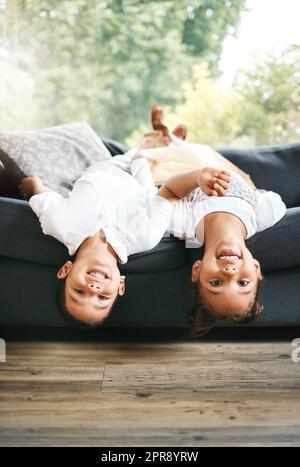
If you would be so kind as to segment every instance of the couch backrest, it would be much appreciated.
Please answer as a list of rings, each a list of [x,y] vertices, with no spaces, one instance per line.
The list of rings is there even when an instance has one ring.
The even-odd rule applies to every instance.
[[[274,191],[280,194],[288,208],[300,206],[300,143],[273,146],[266,146],[248,149],[225,148],[217,149],[221,154],[251,176],[254,182],[258,188]]]

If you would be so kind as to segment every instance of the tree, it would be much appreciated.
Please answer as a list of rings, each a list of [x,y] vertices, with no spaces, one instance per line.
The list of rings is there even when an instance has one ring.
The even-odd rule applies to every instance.
[[[200,57],[209,64],[210,71],[215,75],[218,75],[218,62],[222,52],[223,42],[226,36],[235,34],[240,17],[240,12],[246,8],[244,0],[202,0],[200,3],[199,1],[191,2],[187,5],[188,17],[184,23],[183,34],[183,43],[185,43],[190,54]]]
[[[255,63],[251,70],[246,71],[241,74],[236,84],[236,90],[240,93],[244,100],[243,111],[241,115],[241,128],[238,136],[246,135],[253,140],[253,144],[257,145],[264,144],[279,144],[299,140],[300,136],[300,87],[299,83],[300,69],[300,46],[291,46],[280,56],[269,55],[265,60]]]
[[[191,78],[182,85],[183,102],[177,106],[173,112],[169,107],[168,123],[171,128],[180,123],[185,123],[188,127],[188,140],[217,147],[230,145],[241,146],[252,146],[274,144],[279,144],[298,141],[300,136],[300,87],[299,83],[300,69],[300,47],[293,46],[289,48],[283,55],[278,57],[270,56],[254,64],[251,70],[241,70],[234,86],[230,91],[222,92],[218,89],[218,82],[212,78],[208,65],[195,66]],[[128,145],[135,145],[141,133],[146,129],[143,125],[139,131],[134,132],[127,140]]]
[[[189,79],[193,65],[207,57],[211,67],[216,69],[222,46],[223,39],[228,32],[233,32],[245,0],[222,1],[218,0],[157,0],[7,0],[0,0],[0,20],[4,26],[2,33],[2,46],[8,53],[8,57],[0,59],[6,65],[13,65],[18,73],[26,73],[32,81],[32,107],[37,111],[29,118],[23,120],[18,113],[13,126],[5,117],[10,98],[2,104],[1,123],[2,128],[14,127],[33,128],[46,126],[82,119],[89,121],[98,132],[122,140],[143,122],[148,121],[149,106],[155,101],[172,107],[181,101],[181,83]],[[2,68],[1,82],[6,83]]]
[[[218,90],[209,70],[208,64],[202,64],[194,67],[191,79],[183,84],[182,88],[183,98],[183,103],[178,105],[173,113],[170,108],[166,113],[167,117],[167,122],[170,128],[174,128],[178,123],[185,123],[188,127],[188,141],[195,143],[207,144],[216,147],[229,144],[233,141],[240,129],[241,98],[235,91],[230,91],[225,94]],[[144,128],[142,127],[139,132],[135,132],[132,137],[127,140],[127,144],[134,145]]]

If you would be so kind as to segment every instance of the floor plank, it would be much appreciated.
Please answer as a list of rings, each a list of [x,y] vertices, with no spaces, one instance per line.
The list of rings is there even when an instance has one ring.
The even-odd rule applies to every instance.
[[[300,364],[291,363],[291,342],[245,343],[197,343],[193,342],[139,343],[102,342],[96,343],[49,342],[17,343],[7,344],[7,363],[0,365],[0,446],[179,446],[275,446],[300,446]]]

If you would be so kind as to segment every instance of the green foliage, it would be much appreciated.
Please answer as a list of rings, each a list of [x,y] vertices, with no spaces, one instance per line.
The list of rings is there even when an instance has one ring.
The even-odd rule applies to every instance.
[[[267,144],[273,144],[300,140],[300,47],[292,46],[283,55],[278,57],[269,55],[266,60],[256,63],[251,71],[242,73],[237,83],[236,87],[244,100],[240,131],[238,136],[247,135],[252,140],[254,145]]]
[[[246,0],[0,0],[0,129],[31,129],[79,120],[86,120],[101,134],[134,144],[149,124],[149,108],[155,102],[163,105],[170,111],[169,124],[187,123],[189,130],[189,140],[217,146],[231,144],[246,145],[271,144],[300,140],[300,86],[300,47],[292,47],[281,57],[270,57],[257,63],[248,72],[241,72],[232,90],[223,94],[217,87],[218,65],[224,38],[229,34],[234,34]]]
[[[266,59],[256,63],[249,72],[241,72],[233,89],[222,93],[218,88],[218,84],[212,77],[208,67],[204,65],[194,67],[191,79],[183,84],[182,90],[184,99],[168,117],[168,123],[171,128],[180,123],[185,123],[188,127],[188,141],[197,142],[215,147],[230,145],[245,146],[253,146],[269,144],[279,144],[300,141],[300,47],[291,47],[280,57],[270,56]],[[131,145],[136,142],[139,132],[135,132],[128,141]]]
[[[208,144],[215,147],[230,144],[235,138],[240,129],[240,123],[242,104],[242,99],[240,95],[233,91],[222,93],[213,82],[207,63],[199,66],[195,66],[190,80],[184,83],[182,87],[183,98],[183,103],[176,107],[175,112],[167,113],[167,125],[172,128],[181,123],[185,123],[188,127],[188,141],[195,143]],[[137,142],[137,138],[142,132],[135,132],[134,137],[129,138],[126,143],[132,145]]]
[[[238,23],[241,10],[245,9],[245,0],[202,0],[201,2],[195,1],[193,6],[189,1],[188,12],[188,17],[184,24],[183,35],[183,41],[187,46],[188,51],[192,54],[203,57],[209,65],[214,74],[218,74],[217,61],[222,51],[223,41],[226,36],[230,34],[234,34]]]
[[[0,55],[0,80],[3,91],[0,97],[0,126],[7,129],[42,127],[77,120],[88,120],[99,133],[122,140],[143,122],[148,122],[148,113],[151,103],[156,102],[173,107],[181,101],[181,83],[189,79],[192,66],[200,61],[208,60],[212,72],[216,73],[224,37],[229,32],[233,33],[245,0],[219,0],[57,0],[0,0],[0,21],[2,25],[0,48],[8,52],[8,56]]]

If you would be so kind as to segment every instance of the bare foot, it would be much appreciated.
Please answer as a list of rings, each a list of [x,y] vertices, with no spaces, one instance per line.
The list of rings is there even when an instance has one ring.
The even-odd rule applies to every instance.
[[[164,136],[169,137],[169,130],[166,125],[165,126],[163,122],[164,116],[163,111],[161,107],[156,105],[153,105],[151,109],[151,119],[152,125],[154,130],[158,130],[162,132]]]
[[[181,124],[182,125],[179,125],[174,129],[172,133],[177,137],[180,139],[184,140],[186,139],[187,131],[187,127],[185,125]]]

